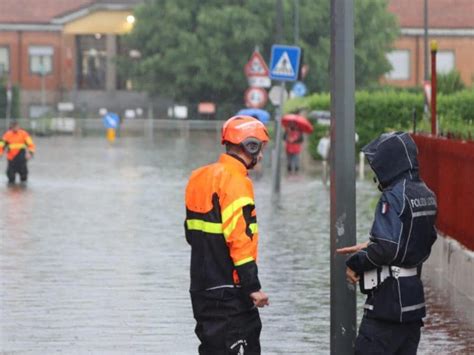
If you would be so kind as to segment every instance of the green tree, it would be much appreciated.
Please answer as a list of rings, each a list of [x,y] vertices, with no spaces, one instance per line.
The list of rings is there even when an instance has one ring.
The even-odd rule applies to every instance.
[[[355,12],[355,77],[358,88],[363,88],[378,80],[381,75],[392,69],[385,55],[392,47],[392,43],[398,35],[398,27],[395,16],[387,11],[387,1],[383,0],[357,0]]]
[[[257,45],[265,59],[269,61],[271,45],[275,42],[276,0],[156,0],[147,2],[136,9],[136,23],[134,29],[127,39],[128,47],[137,49],[141,54],[141,59],[133,61],[129,58],[120,58],[119,67],[124,74],[132,77],[139,87],[153,93],[191,102],[204,100],[240,102],[248,85],[242,69]],[[397,33],[394,17],[387,12],[387,0],[357,0],[355,17],[356,75],[357,84],[363,86],[375,81],[390,68],[385,55]],[[305,81],[311,91],[329,90],[330,20],[329,0],[299,0],[300,36],[297,44],[304,49],[304,61],[309,65],[310,71]],[[283,44],[294,44],[293,26],[294,0],[284,0],[284,23]]]

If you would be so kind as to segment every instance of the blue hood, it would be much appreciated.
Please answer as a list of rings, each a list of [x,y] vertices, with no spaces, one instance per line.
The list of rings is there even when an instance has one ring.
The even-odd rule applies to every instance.
[[[418,176],[419,167],[417,159],[418,150],[416,144],[408,133],[402,132],[385,133],[362,148],[362,151],[365,155],[381,186],[384,188],[408,173],[411,177]]]

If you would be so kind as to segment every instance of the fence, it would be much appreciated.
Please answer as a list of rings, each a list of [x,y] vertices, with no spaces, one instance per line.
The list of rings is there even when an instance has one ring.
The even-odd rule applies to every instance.
[[[461,141],[417,135],[413,135],[414,139],[418,145],[421,176],[427,184],[437,194],[438,208],[437,227],[439,231],[457,240],[469,249],[474,251],[474,141]]]
[[[39,118],[37,119],[18,119],[20,126],[27,130],[33,135],[46,136],[58,134],[68,134],[77,136],[98,135],[105,135],[105,129],[101,118]],[[147,136],[158,130],[176,130],[180,131],[199,130],[209,130],[219,132],[223,122],[218,120],[190,120],[168,119],[126,119],[120,124],[119,133],[124,136]],[[7,129],[8,123],[5,119],[0,119],[0,132],[4,132]]]

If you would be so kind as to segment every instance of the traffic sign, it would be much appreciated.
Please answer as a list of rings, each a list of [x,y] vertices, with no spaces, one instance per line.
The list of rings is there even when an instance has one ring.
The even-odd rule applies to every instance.
[[[269,75],[269,71],[268,67],[260,53],[258,51],[254,51],[248,63],[245,65],[244,70],[247,77],[255,77],[253,76],[261,77],[265,77]]]
[[[115,113],[111,112],[107,112],[103,118],[103,123],[106,129],[107,128],[111,128],[115,129],[118,128],[118,127],[120,120],[119,116]]]
[[[245,103],[246,106],[252,108],[260,108],[264,107],[268,100],[268,95],[265,89],[254,87],[250,87],[252,88],[247,89],[244,95]]]
[[[254,87],[262,87],[267,88],[271,86],[271,81],[269,77],[267,76],[250,76],[252,77],[248,77],[248,82],[249,86]]]
[[[286,101],[288,97],[288,95],[287,91],[280,86],[273,86],[270,91],[269,93],[269,97],[272,104],[276,106],[279,106],[281,103],[282,89],[283,91],[283,101]]]
[[[305,84],[303,82],[297,81],[293,86],[291,91],[294,96],[299,97],[305,96],[307,92],[307,88]]]
[[[287,81],[293,81],[297,80],[300,68],[301,56],[301,48],[293,46],[277,45],[273,45],[272,50],[270,66],[270,77],[272,80]]]

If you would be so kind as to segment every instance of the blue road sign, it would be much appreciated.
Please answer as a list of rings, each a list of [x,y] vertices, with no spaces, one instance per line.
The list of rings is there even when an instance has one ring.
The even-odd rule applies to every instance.
[[[117,114],[112,112],[108,112],[103,118],[103,123],[106,129],[107,128],[111,128],[115,129],[118,128],[119,123],[120,119],[118,115]]]
[[[305,96],[307,92],[307,88],[305,84],[302,82],[298,81],[293,85],[292,92],[294,95],[295,96],[300,97]]]
[[[300,68],[301,56],[301,48],[293,46],[277,45],[273,45],[272,47],[270,67],[270,77],[272,80],[287,81],[293,81],[297,80]]]

